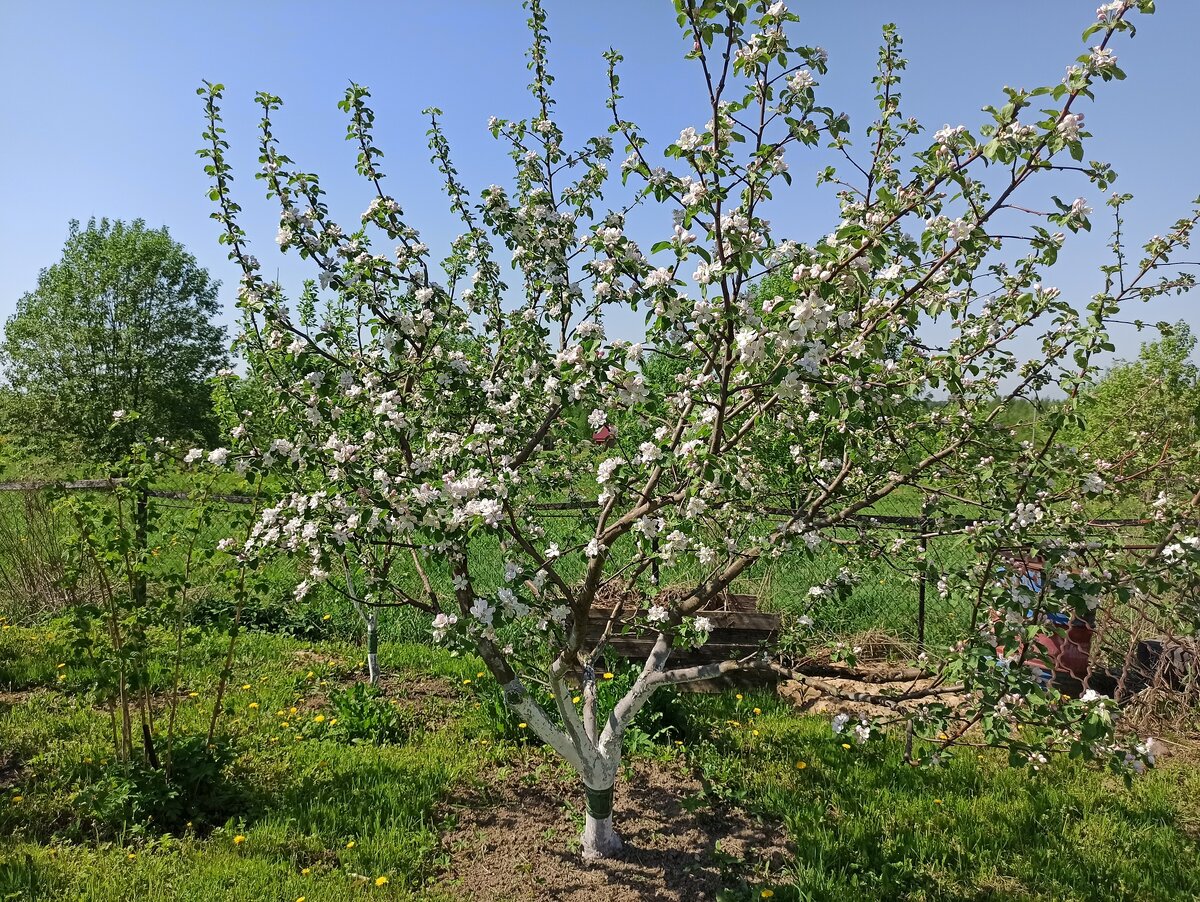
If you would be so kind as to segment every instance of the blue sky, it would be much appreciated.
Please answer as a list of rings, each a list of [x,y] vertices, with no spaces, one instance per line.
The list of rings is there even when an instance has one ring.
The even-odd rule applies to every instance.
[[[223,283],[222,298],[231,307],[236,274],[220,246],[197,150],[203,122],[195,89],[203,77],[227,85],[227,124],[246,227],[263,265],[293,286],[308,273],[296,258],[279,255],[273,241],[278,218],[255,179],[257,90],[271,90],[286,101],[277,123],[284,149],[303,167],[321,173],[335,216],[352,225],[371,196],[353,169],[354,156],[337,103],[350,79],[371,86],[391,190],[437,252],[455,232],[425,145],[423,106],[441,106],[461,175],[474,190],[508,179],[511,163],[485,130],[488,115],[527,116],[524,14],[516,0],[396,2],[66,2],[44,1],[0,6],[0,131],[4,136],[0,182],[0,319],[8,317],[21,293],[35,286],[38,269],[57,260],[70,219],[107,216],[164,225]],[[898,23],[910,62],[904,85],[905,108],[933,130],[945,123],[977,126],[985,120],[978,108],[999,99],[1001,86],[1055,83],[1082,48],[1080,32],[1093,19],[1097,0],[839,0],[792,0],[798,38],[829,50],[830,74],[823,80],[822,99],[849,114],[858,137],[873,115],[871,84],[880,29],[886,20]],[[1200,31],[1200,1],[1161,0],[1157,16],[1140,18],[1138,36],[1114,45],[1129,80],[1102,86],[1097,104],[1081,107],[1094,138],[1088,157],[1112,161],[1121,175],[1116,188],[1137,195],[1128,217],[1129,234],[1139,239],[1166,230],[1200,192],[1194,39]],[[625,112],[660,146],[705,119],[698,70],[685,60],[670,0],[548,0],[559,119],[571,143],[605,130],[603,50],[613,45],[624,53]],[[836,224],[831,192],[811,187],[820,155],[789,157],[797,188],[770,213],[779,235],[812,240]],[[1081,301],[1094,292],[1108,223],[1097,217],[1097,235],[1074,245],[1050,281]],[[1184,318],[1200,327],[1194,297],[1157,302],[1135,314],[1150,320]],[[1087,196],[1099,210],[1103,199],[1084,180],[1067,178],[1053,185],[1062,197]],[[671,228],[665,210],[646,222],[646,246]],[[1133,355],[1140,339],[1130,328],[1118,331],[1119,352]]]

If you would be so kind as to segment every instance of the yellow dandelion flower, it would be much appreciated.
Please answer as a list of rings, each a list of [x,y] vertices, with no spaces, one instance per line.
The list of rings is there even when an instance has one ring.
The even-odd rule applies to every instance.
[[[334,725],[338,722],[337,718],[333,718],[329,720],[329,725]]]
[[[842,743],[842,748],[848,750],[852,747],[849,743]]]
[[[465,679],[462,681],[463,685],[468,685],[472,683],[472,680],[468,678],[469,679]]]
[[[610,672],[606,672],[602,675],[604,680],[611,680],[614,678],[614,674]]]
[[[325,614],[322,618],[323,621],[328,621],[332,618],[330,614]]]
[[[802,770],[808,767],[807,763],[803,761],[798,761],[796,764],[796,769]]]
[[[22,802],[25,798],[21,795],[17,795],[12,797],[12,803],[16,804]]]
[[[388,877],[384,876],[379,876],[374,880],[376,887],[381,887],[387,885],[389,881]]]
[[[760,897],[765,899],[767,898],[771,898],[774,896],[774,892],[769,889],[763,889],[760,894]]]
[[[294,715],[298,712],[298,708],[294,707],[290,707],[292,708],[289,708],[289,713],[293,715]]]
[[[257,710],[259,707],[259,703],[255,702],[250,702],[248,708],[252,710]]]
[[[527,723],[523,722],[522,722],[518,724],[519,728],[524,729],[528,728],[527,727]]]
[[[131,852],[127,853],[127,860],[132,860],[136,858],[136,853]]]
[[[199,693],[193,691],[188,693],[188,697],[190,698],[194,698],[198,697]]]
[[[306,902],[306,897],[304,896],[299,896],[301,897],[297,897],[296,902]]]
[[[246,838],[244,835],[239,834],[234,837],[233,841],[235,845],[239,845],[245,842]]]
[[[349,840],[344,848],[351,849],[356,846],[356,841],[352,840]]]
[[[307,867],[306,867],[301,870],[301,874],[303,875],[307,875],[311,873],[311,868]]]
[[[572,699],[573,704],[578,704],[581,700],[581,696],[574,696]]]
[[[743,696],[741,693],[737,693],[739,694],[736,694],[735,699],[739,701],[743,700]]]
[[[482,678],[485,676],[485,672],[480,671],[482,672],[477,672],[477,678]]]
[[[314,722],[319,723],[325,722],[326,717],[322,714],[318,714],[313,718]]]
[[[934,804],[940,805],[943,804],[942,800],[940,799],[934,799]]]
[[[63,669],[67,666],[66,663],[59,663],[56,665],[56,669]]]
[[[753,709],[753,714],[756,715],[761,715],[761,709],[757,707],[756,707],[754,708]]]
[[[242,685],[242,690],[248,690],[252,688],[251,684],[247,683]]]

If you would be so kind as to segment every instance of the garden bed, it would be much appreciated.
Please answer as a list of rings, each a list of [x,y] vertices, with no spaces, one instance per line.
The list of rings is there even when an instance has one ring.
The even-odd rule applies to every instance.
[[[582,824],[581,789],[572,782],[534,774],[531,768],[492,772],[488,781],[468,794],[451,799],[441,807],[452,823],[441,842],[449,864],[436,887],[454,898],[504,900],[561,900],[565,902],[621,902],[714,899],[734,881],[762,882],[789,857],[783,828],[762,823],[732,807],[715,814],[707,802],[700,803],[702,785],[679,765],[638,760],[635,780],[618,779],[613,816],[625,844],[620,857],[581,864],[577,839]]]

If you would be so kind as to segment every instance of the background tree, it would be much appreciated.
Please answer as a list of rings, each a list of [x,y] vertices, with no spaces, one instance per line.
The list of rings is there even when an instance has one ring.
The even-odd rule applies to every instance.
[[[127,222],[92,219],[83,230],[72,220],[61,260],[40,272],[37,288],[21,297],[6,325],[0,354],[9,388],[5,395],[4,419],[16,443],[27,451],[53,453],[60,458],[111,459],[136,438],[161,436],[168,439],[209,438],[216,432],[207,380],[227,361],[224,329],[213,321],[220,311],[217,299],[218,282],[164,229],[148,229],[142,220]],[[126,429],[110,430],[115,410],[137,411]]]
[[[1196,475],[1200,467],[1198,456],[1197,412],[1200,408],[1200,370],[1191,358],[1197,340],[1186,323],[1181,321],[1172,326],[1160,325],[1162,337],[1143,344],[1136,360],[1116,362],[1087,396],[1081,409],[1083,424],[1075,428],[1071,436],[1100,458],[1123,461],[1126,469],[1134,472],[1151,466],[1158,468],[1157,486]]]

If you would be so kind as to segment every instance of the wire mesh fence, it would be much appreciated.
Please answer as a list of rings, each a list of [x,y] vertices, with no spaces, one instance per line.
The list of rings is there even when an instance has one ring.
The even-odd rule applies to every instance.
[[[945,648],[962,637],[978,614],[967,600],[937,591],[941,574],[970,565],[974,553],[952,521],[943,516],[937,529],[922,517],[917,503],[898,498],[860,513],[832,532],[818,554],[786,554],[770,560],[734,585],[734,591],[758,596],[760,609],[811,617],[816,635],[834,641],[868,641],[880,636],[906,650]],[[54,501],[66,494],[83,495],[100,504],[115,503],[111,480],[85,480],[61,485],[30,483],[0,484],[0,614],[13,619],[33,619],[69,606],[73,599],[65,584],[70,526]],[[1102,608],[1090,626],[1092,649],[1105,666],[1128,671],[1143,658],[1143,668],[1167,667],[1162,658],[1188,642],[1173,603],[1137,598],[1129,604]],[[207,496],[201,501],[182,491],[147,492],[148,511],[158,524],[152,536],[166,540],[146,550],[169,566],[182,552],[180,535],[202,547],[214,547],[221,539],[243,535],[252,512],[251,497],[235,494]],[[1095,520],[1095,530],[1110,537],[1115,534],[1132,555],[1153,546],[1142,520]],[[854,587],[846,600],[811,593],[813,588],[827,583],[845,568],[854,574]],[[274,565],[279,595],[287,595],[300,579],[298,565],[281,558]],[[572,501],[544,504],[546,516],[578,517],[589,503]],[[202,578],[197,590],[197,603],[219,615],[222,600],[209,594]],[[201,502],[208,514],[199,528],[191,517]],[[783,517],[793,512],[782,509],[763,511],[764,516]],[[870,544],[855,540],[863,533],[870,533]],[[419,635],[406,620],[405,634]],[[1158,642],[1157,656],[1146,650]]]

